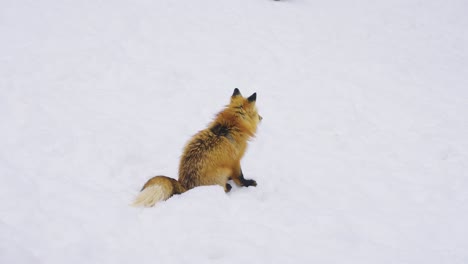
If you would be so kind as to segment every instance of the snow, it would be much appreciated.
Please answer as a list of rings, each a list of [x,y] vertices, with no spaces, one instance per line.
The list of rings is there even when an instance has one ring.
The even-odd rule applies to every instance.
[[[464,1],[406,0],[384,1],[241,0],[115,1],[43,1],[3,0],[0,9],[0,263],[188,263],[468,263],[468,65],[468,4]],[[206,124],[227,103],[235,86],[245,95],[258,92],[257,105],[264,119],[242,162],[245,177],[257,180],[258,187],[235,188],[228,195],[218,186],[199,187],[147,210],[128,206],[148,178],[161,174],[176,178],[179,157],[186,141]]]

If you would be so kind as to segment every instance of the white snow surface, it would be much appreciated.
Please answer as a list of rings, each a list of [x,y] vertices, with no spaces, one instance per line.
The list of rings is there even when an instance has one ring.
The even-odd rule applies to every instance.
[[[0,13],[0,263],[362,263],[468,263],[468,15],[468,2],[463,0],[322,1],[308,0],[187,0],[43,1],[1,0]],[[264,119],[242,162],[245,177],[258,181],[258,187],[234,188],[228,195],[218,186],[199,187],[148,209],[129,206],[146,180],[160,174],[176,178],[179,159],[183,146],[192,135],[204,128],[227,103],[235,86],[245,95],[258,92],[257,105]]]

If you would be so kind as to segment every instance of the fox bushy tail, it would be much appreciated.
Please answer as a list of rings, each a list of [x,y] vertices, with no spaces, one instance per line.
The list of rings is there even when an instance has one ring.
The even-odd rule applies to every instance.
[[[165,176],[155,176],[146,182],[141,191],[136,198],[132,205],[135,206],[152,207],[157,203],[169,199],[172,195],[177,194],[181,194],[187,190],[176,180]]]

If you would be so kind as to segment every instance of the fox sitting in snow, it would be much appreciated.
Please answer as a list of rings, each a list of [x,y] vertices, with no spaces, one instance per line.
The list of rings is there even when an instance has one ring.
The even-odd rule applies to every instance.
[[[227,181],[231,178],[237,185],[248,187],[257,185],[256,181],[251,179],[245,179],[241,169],[240,161],[247,149],[247,141],[255,135],[258,124],[262,119],[256,108],[256,92],[247,98],[243,97],[237,87],[230,98],[230,103],[220,112],[216,116],[207,128],[197,133],[185,146],[179,165],[179,179],[177,180],[164,176],[156,176],[147,181],[133,203],[134,206],[142,206],[149,207],[154,206],[157,202],[166,200],[175,194],[180,194],[195,187],[205,185],[221,185],[227,193],[233,188]]]

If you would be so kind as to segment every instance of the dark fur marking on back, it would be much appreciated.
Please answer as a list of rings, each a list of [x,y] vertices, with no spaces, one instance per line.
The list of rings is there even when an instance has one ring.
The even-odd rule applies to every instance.
[[[217,124],[210,128],[210,131],[217,136],[221,137],[228,137],[229,133],[230,133],[230,129],[226,126],[218,123],[219,124]]]

